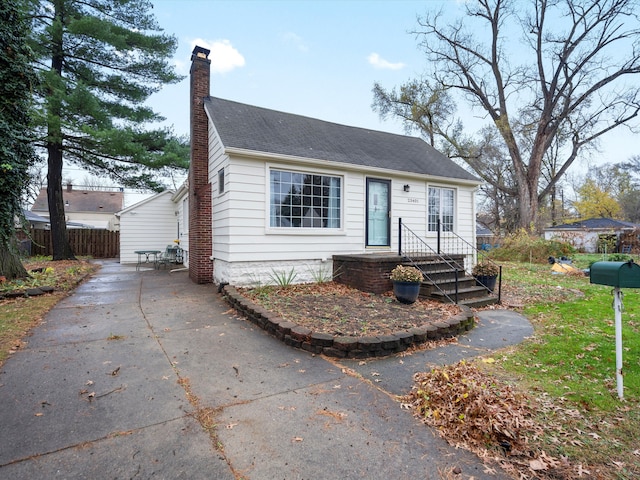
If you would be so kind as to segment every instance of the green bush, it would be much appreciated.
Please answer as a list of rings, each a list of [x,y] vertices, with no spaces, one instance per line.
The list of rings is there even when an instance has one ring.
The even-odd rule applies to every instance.
[[[505,238],[502,242],[500,247],[491,251],[491,258],[495,260],[521,262],[546,263],[549,257],[570,257],[576,253],[576,249],[570,244],[556,240],[545,240],[544,238],[530,234],[524,230],[521,230],[516,233]]]
[[[621,262],[619,261],[625,262],[629,261],[631,258],[629,255],[620,253],[614,253],[607,255],[606,261],[610,261],[615,262]]]

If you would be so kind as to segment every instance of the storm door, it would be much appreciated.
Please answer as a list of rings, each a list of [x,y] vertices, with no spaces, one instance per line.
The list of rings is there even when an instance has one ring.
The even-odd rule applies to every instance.
[[[391,182],[388,180],[366,179],[366,193],[367,197],[366,208],[366,246],[371,247],[386,247],[390,246],[390,203]]]

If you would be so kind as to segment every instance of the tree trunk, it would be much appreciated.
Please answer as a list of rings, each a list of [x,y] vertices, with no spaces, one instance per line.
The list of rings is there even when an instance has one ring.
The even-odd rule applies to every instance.
[[[10,245],[3,245],[0,249],[0,276],[3,276],[9,280],[17,278],[26,278],[28,275],[17,253],[17,249]]]
[[[62,151],[60,145],[53,143],[48,143],[48,157],[47,194],[53,253],[53,260],[75,260],[76,258],[71,248],[68,238],[68,234],[66,226],[66,217],[64,209],[63,193],[62,186]]]
[[[51,86],[48,99],[49,117],[47,147],[48,159],[47,194],[53,253],[53,260],[72,260],[76,259],[69,243],[65,216],[62,185],[63,143],[62,128],[60,122],[62,108],[60,100],[56,94],[55,87]],[[57,76],[62,76],[63,62],[63,45],[62,28],[52,28],[52,50],[51,69]],[[63,2],[55,2],[55,18],[54,23],[62,23],[63,11]]]
[[[536,231],[538,218],[538,208],[539,208],[537,192],[537,184],[532,190],[532,186],[527,182],[520,182],[518,186],[518,198],[519,226],[528,232],[532,232]]]

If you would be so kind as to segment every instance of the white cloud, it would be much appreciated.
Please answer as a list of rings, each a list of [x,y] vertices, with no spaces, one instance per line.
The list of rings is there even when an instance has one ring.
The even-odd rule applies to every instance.
[[[305,43],[302,37],[293,32],[287,32],[281,35],[282,40],[287,44],[293,45],[298,50],[305,53],[309,51],[308,47]]]
[[[211,41],[200,39],[196,39],[191,42],[191,49],[197,45],[208,49],[211,51],[209,58],[211,61],[211,69],[212,73],[227,73],[235,69],[245,65],[245,57],[233,46],[230,41],[226,39]]]
[[[399,70],[405,67],[405,64],[400,62],[392,63],[382,58],[379,54],[375,53],[371,53],[367,58],[370,65],[378,69]]]

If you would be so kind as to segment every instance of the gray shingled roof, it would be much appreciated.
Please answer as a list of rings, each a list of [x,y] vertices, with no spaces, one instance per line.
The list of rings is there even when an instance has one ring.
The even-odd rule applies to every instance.
[[[28,210],[23,210],[23,214],[25,218],[25,220],[31,223],[49,223],[49,219],[36,214]]]
[[[113,192],[86,190],[80,190],[63,188],[63,200],[69,203],[64,205],[66,213],[81,212],[104,213],[114,213],[120,211],[123,207],[124,192]],[[48,213],[48,208],[47,189],[42,187],[31,209],[34,213],[40,211]]]
[[[205,101],[205,109],[211,117],[225,147],[232,147],[260,152],[339,162],[354,165],[381,168],[405,172],[474,181],[480,182],[477,178],[419,138],[348,126],[244,104],[209,96]]]
[[[637,228],[639,225],[629,222],[621,221],[609,218],[594,218],[590,219],[548,227],[548,230],[586,229],[630,229]]]

